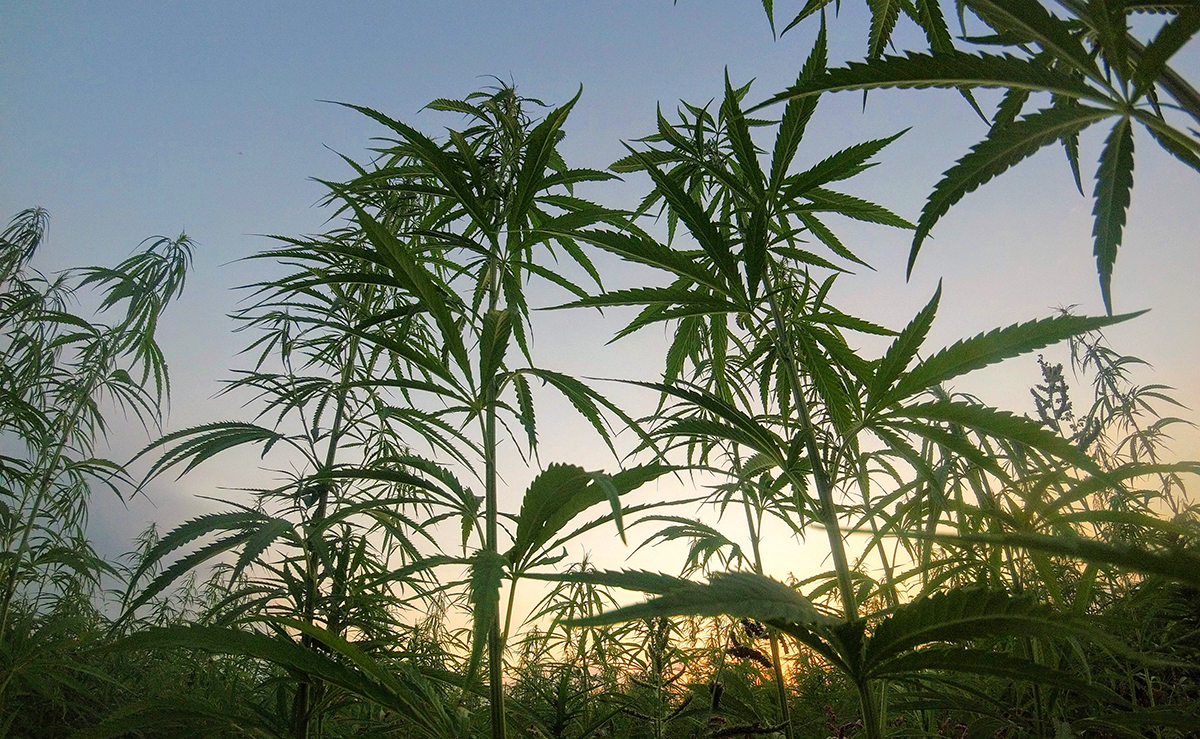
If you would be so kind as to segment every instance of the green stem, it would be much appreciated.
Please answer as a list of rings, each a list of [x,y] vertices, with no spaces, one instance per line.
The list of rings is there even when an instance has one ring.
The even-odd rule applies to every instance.
[[[776,325],[777,344],[782,358],[789,369],[793,401],[801,419],[800,433],[804,434],[804,440],[819,498],[821,522],[827,534],[846,620],[851,621],[857,619],[857,609],[851,572],[846,555],[834,500],[831,480],[823,462],[807,401],[804,395],[798,363],[795,356],[791,340],[786,331],[786,324],[773,292],[768,295],[771,312]]]
[[[483,443],[485,474],[486,548],[493,553],[498,553],[498,477],[496,453],[497,441],[497,383],[494,375],[490,377],[482,377],[484,400],[484,438]],[[503,684],[503,654],[505,639],[501,632],[500,616],[498,608],[488,630],[488,661],[491,732],[493,739],[506,739],[506,725]],[[496,252],[500,247],[494,243],[494,251],[489,263],[489,311],[498,310],[500,298],[500,266]]]
[[[18,584],[22,559],[27,554],[30,547],[29,543],[39,514],[56,476],[55,471],[62,458],[69,440],[70,431],[75,427],[83,410],[84,403],[81,398],[68,415],[49,462],[44,469],[37,486],[30,515],[24,525],[20,541],[5,578],[3,600],[0,604],[0,640],[6,632],[12,604]],[[23,500],[19,511],[25,507]],[[89,392],[85,397],[91,397]]]
[[[772,629],[770,633],[770,640],[772,655],[772,664],[781,723],[785,725],[786,739],[794,739],[794,732],[790,718],[790,709],[786,683],[782,668],[778,639],[778,634]],[[748,498],[743,491],[743,502],[754,558],[755,574],[764,575],[760,549],[760,525],[756,525]]]
[[[869,682],[864,681],[857,685],[867,739],[881,739],[884,737],[879,709],[875,704],[874,696]]]
[[[346,361],[341,373],[338,399],[328,441],[324,463],[318,472],[318,496],[314,513],[310,524],[314,530],[310,536],[317,535],[316,526],[327,517],[331,482],[319,478],[329,475],[335,461],[346,409],[349,383],[360,339],[352,337],[348,346]],[[293,706],[293,729],[297,739],[307,739],[310,734],[312,711],[311,706],[319,697],[322,685],[314,684],[311,677],[306,675],[299,684]],[[304,598],[302,605],[302,619],[309,624],[315,624],[316,602],[319,592],[319,583],[316,569],[317,565],[312,555],[312,541],[306,541],[305,561],[307,570]],[[316,643],[310,635],[302,635],[301,642],[306,649],[316,649]]]

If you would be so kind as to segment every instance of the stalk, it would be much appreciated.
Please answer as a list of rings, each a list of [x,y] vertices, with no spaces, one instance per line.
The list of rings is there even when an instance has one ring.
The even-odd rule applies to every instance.
[[[790,709],[787,692],[787,687],[781,664],[778,635],[772,628],[769,633],[771,648],[773,673],[781,721],[785,726],[786,739],[794,739],[794,732],[790,718]],[[760,551],[760,529],[756,525],[747,496],[743,495],[743,503],[751,540],[755,571],[759,575],[764,575]]]
[[[875,702],[875,698],[871,691],[870,684],[864,681],[857,684],[867,739],[882,739],[883,735],[882,728],[881,713]]]
[[[848,621],[857,620],[857,609],[850,570],[834,502],[832,485],[821,456],[807,401],[803,393],[799,368],[790,339],[786,334],[783,316],[772,290],[768,297],[772,317],[776,325],[777,344],[784,362],[788,367],[791,381],[793,401],[801,419],[800,431],[804,434],[806,447],[819,497],[821,522],[826,532],[839,583],[839,589],[845,616]]]
[[[498,553],[498,520],[497,465],[496,454],[497,394],[496,380],[494,376],[482,378],[484,398],[484,436],[483,443],[485,472],[486,548],[493,553]],[[488,661],[490,714],[493,739],[506,739],[506,726],[503,685],[503,654],[505,639],[501,632],[500,614],[497,608],[488,630]],[[489,261],[489,310],[496,310],[499,304],[500,292],[500,269],[495,251]],[[498,244],[494,244],[494,249],[498,249]]]
[[[777,342],[782,359],[790,371],[792,397],[801,421],[800,433],[804,434],[805,444],[819,498],[821,519],[829,541],[831,554],[837,575],[843,608],[847,623],[858,619],[857,607],[850,570],[834,502],[832,482],[823,462],[808,404],[804,395],[799,368],[791,340],[786,331],[786,323],[775,296],[777,287],[773,285],[767,296],[772,316],[775,323]],[[869,684],[861,683],[859,689],[863,720],[868,739],[882,739],[881,716],[871,695]]]
[[[12,604],[17,589],[19,570],[22,559],[28,551],[30,539],[39,514],[55,478],[55,471],[66,449],[71,429],[75,428],[84,407],[84,397],[90,397],[90,392],[78,400],[68,415],[64,426],[39,482],[33,501],[31,512],[23,528],[21,538],[11,564],[6,575],[2,602],[0,602],[0,639],[5,634]]]
[[[323,466],[319,469],[321,474],[329,474],[335,461],[347,402],[348,386],[358,348],[359,338],[351,337],[347,357],[340,379],[340,390]],[[306,739],[309,735],[312,703],[319,698],[321,685],[315,685],[308,676],[299,684],[293,707],[294,731],[298,739]],[[309,624],[314,624],[319,585],[315,570],[315,564],[310,553],[306,551],[306,565],[309,569],[302,607],[302,619]],[[318,491],[317,505],[312,520],[314,526],[326,518],[328,512],[329,482],[321,482]],[[300,641],[305,648],[315,649],[315,641],[311,636],[303,635]]]

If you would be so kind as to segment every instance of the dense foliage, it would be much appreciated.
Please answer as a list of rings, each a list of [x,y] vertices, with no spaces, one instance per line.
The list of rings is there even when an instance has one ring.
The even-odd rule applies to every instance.
[[[930,229],[961,198],[1046,145],[1061,141],[1082,190],[1078,133],[1101,120],[1112,125],[1096,170],[1094,248],[1105,306],[1132,186],[1134,123],[1183,163],[1200,170],[1200,96],[1168,63],[1200,28],[1200,4],[1165,2],[961,0],[962,38],[954,39],[937,0],[874,0],[866,61],[830,68],[825,44],[826,0],[808,0],[787,27],[818,22],[821,30],[794,86],[754,106],[752,89],[725,78],[719,104],[682,104],[606,172],[571,168],[557,149],[575,100],[553,109],[505,84],[428,106],[460,121],[437,138],[370,108],[348,106],[378,122],[385,137],[345,181],[327,183],[333,228],[314,237],[281,237],[254,258],[277,268],[241,313],[252,361],[226,387],[248,399],[255,415],[162,434],[158,424],[170,385],[155,338],[161,314],[182,289],[192,249],[188,237],[152,239],[120,266],[41,274],[31,264],[47,228],[44,210],[22,211],[0,236],[0,434],[6,450],[0,461],[0,736],[533,737],[1193,737],[1200,723],[1200,527],[1184,484],[1200,465],[1169,460],[1170,388],[1134,383],[1140,361],[1109,347],[1102,330],[1136,315],[1052,315],[969,337],[941,350],[925,347],[941,290],[906,324],[884,327],[836,308],[837,282],[865,260],[833,230],[841,217],[914,232],[910,267]],[[887,87],[955,87],[984,116],[976,88],[1003,88],[988,135],[943,176],[916,223],[852,194],[854,180],[896,137],[813,153],[803,137],[822,93]],[[543,366],[535,355],[529,285],[543,281],[570,296],[559,310],[616,309],[633,316],[615,336],[664,325],[670,338],[657,382],[629,381],[658,398],[654,411],[637,419],[592,382]],[[125,561],[107,563],[88,546],[85,515],[92,492],[124,494],[165,473],[182,474],[241,446],[257,447],[282,478],[161,535],[149,529]],[[1039,358],[1032,419],[947,390],[962,375],[1063,341],[1070,347],[1073,389],[1064,366]],[[609,472],[539,458],[539,405],[547,391],[562,395],[614,455]],[[587,560],[568,562],[566,545],[596,530],[687,550],[675,572],[599,571]],[[771,579],[789,542],[766,540],[780,526],[798,538],[818,531],[832,569],[802,582]],[[113,409],[133,414],[151,434],[147,448],[129,465],[97,457]],[[583,198],[587,185],[626,174],[650,186],[636,212],[607,208]],[[667,475],[696,483],[694,498],[631,503],[636,490]],[[506,459],[540,469],[513,511],[501,509]],[[641,266],[642,286],[606,290],[599,254]],[[924,29],[929,49],[885,55],[902,14]],[[1128,31],[1131,15],[1160,17],[1147,44]],[[527,619],[514,608],[520,586],[543,596]],[[887,346],[877,356],[857,348],[863,335]],[[77,295],[99,306],[91,319],[77,309]]]

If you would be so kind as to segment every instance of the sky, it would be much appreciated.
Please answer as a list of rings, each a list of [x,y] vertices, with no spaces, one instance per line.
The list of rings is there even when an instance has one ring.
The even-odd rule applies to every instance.
[[[568,122],[562,152],[572,166],[603,168],[625,153],[622,143],[653,131],[656,105],[669,114],[681,98],[701,104],[722,95],[725,71],[736,84],[755,79],[751,99],[765,99],[794,80],[816,34],[811,22],[774,41],[758,0],[506,0],[502,2],[72,2],[0,0],[0,219],[37,204],[51,213],[50,235],[35,265],[45,271],[85,264],[116,264],[147,237],[185,232],[199,244],[187,291],[163,321],[161,337],[175,384],[168,430],[246,415],[237,398],[214,397],[247,340],[227,318],[242,295],[231,289],[263,275],[239,260],[272,244],[263,234],[298,235],[320,231],[328,214],[315,206],[325,191],[313,178],[347,178],[339,153],[363,159],[379,126],[330,100],[366,105],[436,134],[456,119],[420,109],[435,97],[461,97],[500,78],[516,84],[520,93],[559,105],[584,90]],[[1103,312],[1091,249],[1091,200],[1077,193],[1062,151],[1051,147],[962,200],[936,227],[909,281],[903,276],[910,238],[903,232],[851,222],[837,223],[840,237],[876,268],[841,280],[836,295],[842,309],[898,329],[943,285],[941,308],[927,347],[937,347],[992,328],[1047,315],[1062,305],[1090,315]],[[1169,385],[1188,408],[1200,408],[1200,248],[1200,178],[1138,133],[1133,205],[1113,284],[1117,312],[1150,309],[1148,314],[1106,332],[1112,346],[1153,365],[1135,381]],[[811,165],[843,146],[911,129],[879,157],[881,164],[845,187],[914,221],[938,176],[986,133],[986,126],[955,92],[886,92],[843,95],[824,97],[799,156]],[[535,351],[542,365],[582,375],[653,379],[661,368],[664,336],[650,332],[607,346],[621,315],[539,313]],[[105,553],[123,552],[131,536],[153,519],[165,528],[217,506],[197,495],[226,495],[255,454],[215,462],[181,481],[161,480],[128,506],[109,499],[92,502],[92,533]],[[542,459],[613,469],[614,462],[569,409],[548,399]],[[996,406],[1033,414],[1028,388],[1040,379],[1035,357],[1028,355],[954,384]],[[867,21],[864,2],[849,0],[830,25],[831,62],[862,58]],[[634,178],[590,190],[588,196],[612,206],[633,206],[647,185]],[[1085,188],[1089,192],[1102,134],[1091,131],[1082,138]],[[1195,44],[1179,53],[1174,66],[1191,80],[1200,79],[1200,51]],[[1200,433],[1180,428],[1174,449],[1181,458],[1200,459]],[[111,439],[117,459],[134,453],[146,440],[130,429]],[[600,265],[614,286],[640,278],[628,266],[603,258]],[[509,473],[508,507],[514,508],[533,469]],[[614,385],[614,398],[634,404],[645,399]],[[801,7],[799,1],[774,3],[781,18]],[[563,299],[552,291],[536,294],[546,306]],[[914,40],[913,29],[901,25],[900,44]],[[1045,352],[1053,362],[1066,359],[1059,350]]]

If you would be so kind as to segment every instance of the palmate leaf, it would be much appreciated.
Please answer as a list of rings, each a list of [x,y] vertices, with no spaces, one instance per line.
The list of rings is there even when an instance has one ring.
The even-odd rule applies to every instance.
[[[1066,461],[1095,475],[1103,475],[1102,471],[1091,457],[1070,442],[1058,435],[1047,430],[1045,426],[1028,418],[980,405],[948,401],[938,401],[897,408],[882,419],[884,423],[893,418],[917,420],[936,423],[948,423],[978,432],[986,436],[1014,441],[1052,457]],[[919,435],[921,430],[913,430]]]
[[[250,528],[246,528],[209,544],[181,558],[165,569],[149,583],[136,597],[132,597],[137,580],[131,580],[130,585],[125,597],[124,612],[119,621],[124,621],[133,617],[136,611],[170,586],[175,580],[220,554],[243,545],[253,538],[257,532]]]
[[[327,655],[299,644],[282,634],[267,635],[260,633],[217,627],[184,626],[146,629],[105,646],[105,651],[119,651],[153,649],[192,649],[218,654],[236,654],[262,659],[290,670],[316,677],[377,705],[396,712],[432,736],[450,737],[455,735],[453,724],[442,700],[418,672],[407,665],[393,663],[386,668],[354,646],[330,633],[306,623],[288,619],[275,619],[288,626],[312,634],[320,633],[319,641],[360,669],[353,669]]]
[[[611,476],[600,472],[589,472],[575,465],[551,464],[534,479],[525,493],[517,520],[513,546],[507,555],[517,572],[524,570],[530,558],[556,537],[571,520],[592,506],[608,501],[612,509],[612,518],[623,540],[624,534],[620,497],[676,468],[652,463],[624,470]]]
[[[346,199],[353,210],[357,221],[372,244],[381,251],[388,253],[398,265],[413,287],[415,295],[428,310],[438,325],[442,340],[463,373],[469,378],[472,373],[458,324],[451,313],[447,298],[451,294],[410,250],[408,246],[380,224],[356,201],[347,195]]]
[[[873,677],[895,680],[920,676],[931,671],[941,671],[1001,678],[1007,681],[1015,680],[1032,682],[1068,690],[1104,701],[1119,704],[1121,699],[1114,693],[1097,684],[1091,683],[1072,673],[1050,667],[1033,661],[987,650],[930,648],[905,654],[883,665],[873,673]]]
[[[145,555],[128,580],[131,590],[143,576],[157,565],[164,557],[196,540],[217,532],[244,531],[256,527],[270,520],[266,514],[244,510],[235,512],[216,514],[207,514],[190,520],[178,526],[160,539]]]
[[[950,88],[995,87],[1049,92],[1067,97],[1091,100],[1102,103],[1108,102],[1108,97],[1085,83],[1069,75],[1036,63],[1010,55],[976,54],[954,51],[932,54],[909,53],[904,56],[886,56],[868,63],[852,62],[845,67],[831,69],[816,79],[804,80],[747,111],[752,112],[777,103],[827,92],[897,88]]]
[[[515,188],[507,215],[509,231],[520,233],[538,192],[545,189],[544,181],[547,175],[547,169],[555,150],[563,124],[582,93],[582,84],[575,96],[564,105],[554,110],[542,120],[526,138],[522,166],[516,181]]]
[[[571,233],[572,237],[613,253],[628,261],[664,270],[708,288],[719,294],[725,294],[725,282],[709,268],[690,255],[663,245],[647,237],[611,231],[590,230]]]
[[[622,570],[624,571],[584,571],[553,573],[534,573],[526,576],[533,579],[555,582],[574,582],[655,594],[665,594],[673,590],[682,589],[695,584],[690,581],[674,576],[646,571]]]
[[[1103,640],[1103,634],[1069,618],[1055,613],[1032,597],[1014,596],[1004,591],[975,588],[958,588],[902,605],[878,625],[864,648],[863,667],[865,675],[874,676],[878,673],[894,674],[888,663],[918,647],[937,642],[961,642],[996,636],[1037,636],[1060,637],[1094,636]]]
[[[642,160],[644,169],[654,182],[657,192],[661,194],[676,215],[682,220],[690,232],[724,277],[727,291],[740,281],[735,259],[727,240],[698,202],[671,176],[660,169],[649,159],[642,159],[643,153],[629,148],[630,152]]]
[[[477,551],[470,561],[469,598],[471,604],[473,624],[471,649],[466,674],[473,679],[488,641],[489,632],[495,625],[499,616],[499,607],[500,589],[504,576],[504,571],[510,564],[507,557],[485,548]]]
[[[516,568],[536,548],[553,537],[557,530],[575,515],[596,501],[590,501],[587,505],[579,506],[579,500],[592,481],[584,468],[567,464],[551,464],[531,482],[522,499],[521,508],[516,520],[517,527],[513,546],[508,555]],[[551,525],[551,520],[561,518],[561,514],[566,516],[566,520],[559,521],[557,526]]]
[[[372,109],[351,104],[336,103],[340,105],[353,109],[373,119],[401,135],[406,143],[410,153],[442,183],[477,225],[492,233],[498,226],[486,207],[477,199],[470,183],[452,157],[436,143],[415,129]]]
[[[186,735],[197,738],[234,736],[271,737],[279,735],[276,728],[260,716],[239,713],[235,710],[221,710],[189,697],[173,696],[171,703],[165,705],[158,701],[140,702],[123,706],[95,725],[71,734],[69,739],[121,739],[154,731],[153,735]]]
[[[780,452],[778,437],[751,417],[719,396],[701,389],[677,384],[672,385],[634,381],[624,381],[624,383],[645,387],[686,402],[698,409],[712,414],[726,422],[740,440],[759,452],[770,455],[777,459],[784,458]],[[715,432],[724,426],[714,423],[711,427]],[[702,421],[704,419],[681,419],[679,423],[690,420]]]
[[[1196,716],[1193,710],[1169,706],[1149,707],[1131,711],[1081,719],[1072,722],[1071,727],[1080,736],[1088,736],[1091,731],[1122,735],[1138,739],[1145,736],[1145,727],[1170,727],[1186,732],[1194,731],[1196,724]]]
[[[144,479],[149,481],[172,467],[187,462],[179,476],[185,475],[200,464],[226,450],[246,444],[263,443],[262,455],[266,455],[274,445],[287,437],[278,432],[252,423],[230,421],[205,424],[184,429],[165,435],[142,449],[130,462],[132,463],[155,450],[168,446],[175,442],[181,442],[165,451],[153,464]]]
[[[615,609],[593,617],[571,621],[569,625],[596,626],[657,617],[694,616],[727,616],[802,625],[823,625],[831,622],[829,618],[818,612],[809,601],[792,588],[768,577],[748,572],[713,573],[707,585],[652,573],[628,571],[624,572],[573,573],[569,575],[553,575],[553,579],[563,579],[655,593],[660,595],[646,602]]]
[[[1082,537],[1051,536],[1031,533],[1013,533],[1004,535],[978,534],[938,537],[946,543],[965,542],[1029,549],[1082,560],[1091,563],[1113,566],[1145,575],[1161,577],[1193,587],[1200,587],[1200,556],[1186,551],[1157,552],[1126,544],[1111,544]]]
[[[1026,116],[1011,124],[993,127],[986,138],[977,144],[952,167],[946,171],[930,195],[918,221],[908,261],[907,272],[910,277],[922,243],[938,220],[956,203],[966,195],[1046,146],[1078,132],[1095,122],[1112,115],[1110,110],[1081,105],[1064,105],[1051,107]]]
[[[616,416],[646,442],[653,446],[652,442],[637,423],[617,406],[598,392],[574,377],[549,370],[533,368],[521,369],[521,374],[540,379],[562,393],[577,411],[588,421],[601,437],[613,455],[618,456],[612,441],[612,432],[601,410],[603,408]]]
[[[603,293],[553,307],[555,309],[586,307],[640,306],[657,304],[673,309],[671,313],[676,316],[683,314],[693,315],[724,314],[741,312],[742,307],[706,290],[695,290],[673,285],[664,287],[647,287],[618,290]]]
[[[1074,336],[1137,317],[1141,312],[1103,317],[1090,317],[1063,315],[1031,321],[979,334],[969,339],[961,340],[921,362],[899,380],[893,390],[887,394],[884,405],[910,397],[953,378],[988,365],[1062,341]]]
[[[1100,279],[1102,296],[1107,311],[1112,314],[1111,285],[1112,273],[1126,220],[1126,212],[1130,203],[1130,195],[1133,184],[1133,152],[1134,144],[1130,117],[1122,117],[1113,128],[1102,151],[1096,177],[1093,236],[1095,240],[1094,250]]]
[[[740,107],[740,93],[732,87],[727,68],[725,74],[725,96],[722,107],[726,128],[734,158],[739,170],[739,180],[743,187],[748,186],[748,194],[761,196],[765,187],[764,177],[758,158],[758,150],[751,137],[748,123]]]
[[[997,30],[1013,32],[1024,38],[1032,39],[1037,45],[1053,54],[1055,58],[1069,64],[1082,74],[1111,90],[1099,67],[1083,46],[1071,32],[1071,26],[1066,22],[1051,15],[1038,0],[963,0],[963,2]]]
[[[933,322],[940,300],[942,287],[940,281],[934,295],[924,308],[915,316],[891,344],[880,361],[872,379],[869,390],[870,401],[883,397],[885,393],[902,374],[916,355],[924,341]],[[874,408],[867,408],[869,413]]]
[[[868,141],[853,145],[831,155],[804,172],[789,176],[784,181],[781,197],[785,202],[806,195],[810,189],[849,177],[860,171],[863,164],[888,145],[906,133],[907,128],[889,137]]]

